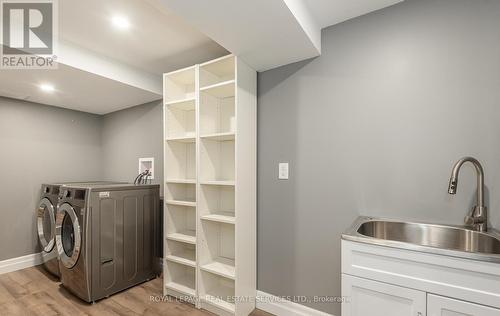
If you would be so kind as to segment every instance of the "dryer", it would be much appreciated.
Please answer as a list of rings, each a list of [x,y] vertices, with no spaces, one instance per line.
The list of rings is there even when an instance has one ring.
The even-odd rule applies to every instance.
[[[55,237],[56,227],[55,223],[57,206],[60,188],[61,184],[42,184],[40,201],[36,211],[37,232],[42,250],[42,256],[43,264],[47,271],[55,276],[59,277],[59,267]]]
[[[60,260],[61,284],[74,294],[87,302],[93,302],[155,277],[154,261],[155,253],[155,225],[154,220],[159,209],[159,185],[144,185],[122,184],[111,185],[93,184],[94,185],[68,186],[61,188],[56,220],[56,245]]]

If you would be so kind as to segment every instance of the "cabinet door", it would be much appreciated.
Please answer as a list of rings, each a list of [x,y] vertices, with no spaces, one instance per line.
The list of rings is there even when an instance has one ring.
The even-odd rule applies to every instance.
[[[500,310],[493,308],[457,300],[430,294],[428,294],[427,303],[428,301],[428,316],[500,316]]]
[[[426,316],[426,293],[424,292],[370,280],[342,274],[342,295],[346,300],[342,306],[342,316]]]

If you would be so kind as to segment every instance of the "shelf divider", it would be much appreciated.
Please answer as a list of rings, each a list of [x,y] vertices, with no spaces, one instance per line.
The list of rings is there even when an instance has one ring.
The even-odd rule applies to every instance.
[[[218,133],[208,134],[200,136],[200,138],[205,139],[213,140],[218,141],[228,141],[235,140],[235,133],[233,132],[225,132],[221,133]]]
[[[235,80],[229,80],[227,81],[226,81],[207,86],[201,88],[200,90],[201,92],[205,92],[219,99],[233,97],[235,96]]]
[[[215,212],[213,213],[201,216],[200,218],[203,220],[216,222],[230,224],[235,224],[235,216],[233,212]]]
[[[176,282],[170,282],[166,284],[165,283],[165,288],[173,290],[179,292],[186,295],[194,297],[196,294],[196,292],[194,288],[195,287],[193,282],[191,282],[192,284],[192,288],[191,286],[187,286],[183,284]],[[189,281],[185,280],[184,282],[188,283]],[[187,276],[186,279],[188,278]]]
[[[181,184],[196,184],[196,179],[173,179],[175,178],[168,179],[167,177],[166,183]]]
[[[166,237],[169,240],[177,241],[185,243],[190,244],[196,245],[196,232],[194,231],[188,230],[184,230],[184,231],[173,233],[167,234]]]
[[[205,295],[205,298],[203,298],[203,301],[208,304],[212,305],[225,311],[231,313],[235,313],[235,305],[236,304],[225,301],[218,297],[210,295]]]
[[[196,140],[196,138],[197,137],[188,135],[189,136],[181,136],[171,137],[167,137],[166,141],[180,142],[187,143],[194,143]]]
[[[188,266],[195,268],[196,267],[196,263],[195,256],[194,256],[191,258],[185,258],[187,257],[191,257],[191,255],[184,254],[183,256],[179,255],[168,255],[164,258],[168,261],[174,262]]]
[[[235,186],[235,181],[233,180],[203,180],[205,181],[200,181],[200,184],[205,185],[210,185],[227,186]]]
[[[233,280],[235,279],[235,271],[234,260],[230,263],[229,260],[217,260],[201,266],[200,265],[200,269],[204,271],[208,272],[227,278]]]
[[[190,207],[196,207],[196,202],[192,201],[188,201],[174,200],[166,200],[165,203],[171,205],[187,206]]]

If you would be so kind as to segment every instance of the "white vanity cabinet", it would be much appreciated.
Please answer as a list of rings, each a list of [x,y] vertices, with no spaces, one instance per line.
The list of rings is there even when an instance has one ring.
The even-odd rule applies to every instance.
[[[351,302],[343,305],[342,314],[344,316],[425,316],[426,306],[426,293],[424,292],[361,278],[343,274],[342,277],[342,290],[343,296],[349,298]]]
[[[427,299],[427,306],[428,316],[500,316],[500,310],[493,308],[458,300],[431,294],[428,294]]]
[[[389,247],[357,242],[342,240],[342,295],[345,300],[342,306],[342,316],[489,316],[500,316],[500,264]]]

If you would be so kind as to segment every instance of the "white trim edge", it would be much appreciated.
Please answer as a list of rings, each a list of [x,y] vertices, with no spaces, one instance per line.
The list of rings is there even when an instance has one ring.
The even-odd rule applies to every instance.
[[[34,253],[36,254],[31,254],[15,258],[8,259],[6,260],[0,261],[0,274],[3,274],[23,269],[31,267],[42,264],[43,260],[42,259],[42,253]]]
[[[279,297],[261,291],[257,291],[257,300],[256,307],[259,309],[277,316],[334,316],[334,315],[323,312]]]

